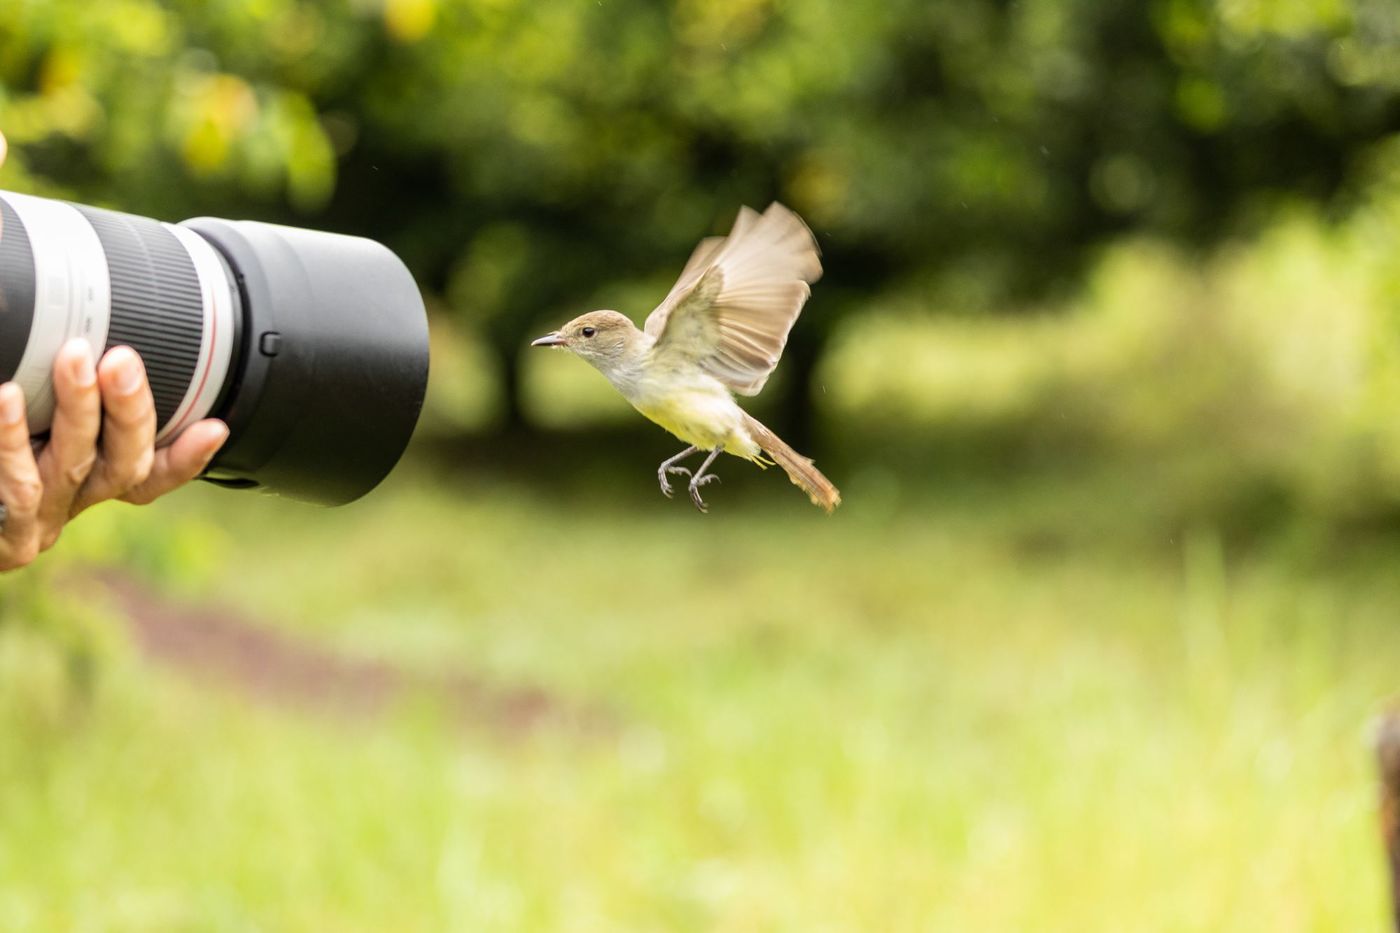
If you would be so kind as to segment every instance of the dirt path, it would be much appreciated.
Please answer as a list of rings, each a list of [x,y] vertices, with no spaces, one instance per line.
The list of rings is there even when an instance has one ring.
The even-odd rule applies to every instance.
[[[465,728],[486,728],[509,735],[548,725],[592,732],[610,728],[611,717],[599,710],[575,705],[539,688],[493,684],[465,671],[441,675],[412,670],[386,662],[353,658],[281,632],[226,608],[196,605],[169,600],[126,575],[112,572],[98,576],[99,585],[112,595],[142,653],[153,662],[194,679],[211,681],[263,703],[309,712],[357,719],[382,715],[403,702],[419,698],[441,703],[455,721]]]

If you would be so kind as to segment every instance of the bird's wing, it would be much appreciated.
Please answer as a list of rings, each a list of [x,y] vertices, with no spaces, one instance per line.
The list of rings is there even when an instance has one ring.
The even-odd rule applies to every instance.
[[[757,395],[778,362],[792,326],[810,294],[809,284],[818,280],[822,272],[817,245],[808,227],[794,212],[775,202],[761,215],[746,207],[742,208],[728,237],[702,240],[669,295],[646,319],[644,330],[656,339],[656,352],[689,358],[738,394]]]
[[[717,236],[703,239],[696,247],[674,286],[667,297],[668,301],[675,295],[689,290],[709,266],[715,255],[726,241],[726,237]],[[652,326],[652,318],[657,316],[655,310],[645,323],[647,327]]]

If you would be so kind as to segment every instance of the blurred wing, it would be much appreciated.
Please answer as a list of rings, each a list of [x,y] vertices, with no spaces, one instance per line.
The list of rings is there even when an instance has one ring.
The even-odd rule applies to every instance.
[[[689,358],[737,393],[757,395],[778,362],[790,330],[810,294],[809,283],[819,280],[822,272],[815,238],[797,214],[775,202],[761,215],[747,207],[742,208],[728,237],[702,240],[670,294],[646,319],[644,331],[657,339],[656,352]]]
[[[709,266],[717,253],[726,241],[726,237],[717,237],[704,238],[696,247],[676,283],[668,294],[667,300],[662,303],[663,307],[673,296],[689,290]],[[652,318],[656,316],[655,310],[645,323],[646,328],[652,327]]]

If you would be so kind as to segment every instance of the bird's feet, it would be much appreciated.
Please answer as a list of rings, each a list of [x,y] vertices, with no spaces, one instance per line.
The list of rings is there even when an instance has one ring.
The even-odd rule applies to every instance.
[[[714,473],[692,477],[688,487],[691,500],[697,509],[704,514],[709,510],[700,495],[699,488],[712,481],[719,482],[720,478]]]
[[[668,466],[663,464],[657,474],[661,492],[668,498],[673,497],[673,491],[671,486],[667,480],[667,474],[671,474],[684,475],[688,477],[692,475],[688,468],[677,466]]]

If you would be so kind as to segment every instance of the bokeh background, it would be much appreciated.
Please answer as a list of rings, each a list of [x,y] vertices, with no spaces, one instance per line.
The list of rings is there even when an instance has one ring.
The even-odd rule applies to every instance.
[[[39,565],[0,580],[0,925],[6,929],[1383,930],[1389,910],[1367,726],[1400,687],[1400,11],[1391,0],[887,0],[878,4],[812,0],[7,0],[0,8],[0,126],[12,144],[0,186],[174,219],[208,213],[369,234],[405,256],[430,299],[435,352],[430,397],[410,457],[379,491],[333,512],[253,494],[190,487],[147,509],[110,505],[81,518]],[[820,462],[846,498],[829,520],[776,474],[724,461],[707,517],[657,494],[653,468],[679,445],[638,417],[581,361],[527,349],[528,339],[596,306],[644,316],[702,236],[724,232],[740,204],[796,208],[818,234],[827,270],[756,413]]]

